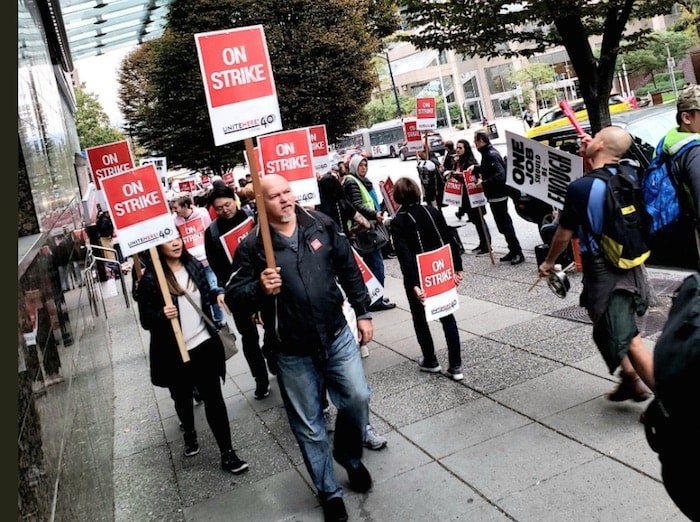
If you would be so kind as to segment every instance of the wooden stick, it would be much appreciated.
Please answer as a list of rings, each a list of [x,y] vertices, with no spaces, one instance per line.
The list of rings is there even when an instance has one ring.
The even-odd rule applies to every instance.
[[[174,305],[173,303],[162,266],[160,261],[158,252],[156,247],[150,247],[149,250],[161,292],[166,306]],[[177,317],[171,319],[171,323],[182,359],[185,363],[190,361],[190,359],[187,348],[184,341],[184,337]]]
[[[495,260],[494,256],[488,236],[486,232],[486,226],[483,213],[481,210],[481,207],[477,207],[480,217],[481,224],[482,230],[491,261],[493,266],[495,264]]]
[[[528,289],[528,293],[535,288],[536,285],[544,278],[541,276],[540,275],[533,285]]]
[[[245,145],[246,153],[250,164],[256,204],[258,215],[258,223],[262,238],[267,266],[269,268],[276,268],[276,263],[273,250],[267,216],[261,187],[260,172],[252,138],[245,138]]]

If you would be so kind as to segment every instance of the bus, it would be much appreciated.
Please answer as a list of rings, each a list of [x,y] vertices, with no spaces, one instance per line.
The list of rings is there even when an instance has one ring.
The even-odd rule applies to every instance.
[[[339,140],[336,148],[340,153],[344,153],[350,149],[356,149],[368,158],[394,157],[398,157],[399,151],[405,141],[403,123],[401,119],[396,119],[388,121],[377,123],[368,128],[362,128],[344,136]]]

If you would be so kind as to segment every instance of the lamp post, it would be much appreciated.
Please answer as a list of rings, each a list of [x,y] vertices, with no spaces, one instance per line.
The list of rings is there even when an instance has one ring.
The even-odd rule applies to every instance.
[[[395,83],[393,72],[391,64],[389,57],[388,51],[384,51],[384,55],[382,57],[387,63],[392,89],[394,95],[396,106],[396,117],[399,118],[402,116],[402,111],[399,97]]]
[[[452,123],[450,115],[449,107],[446,94],[442,73],[440,68],[439,55],[437,52],[433,58],[436,62],[441,88],[444,104],[448,126],[452,130]]]

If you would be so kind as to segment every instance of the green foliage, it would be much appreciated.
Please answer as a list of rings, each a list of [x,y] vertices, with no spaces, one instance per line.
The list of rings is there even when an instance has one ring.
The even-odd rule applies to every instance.
[[[667,68],[667,48],[672,58],[678,61],[685,57],[689,49],[697,42],[696,38],[685,32],[665,31],[658,31],[651,34],[642,45],[635,49],[622,55],[628,74],[638,73],[643,74],[651,74]],[[621,70],[621,64],[619,60],[617,70]]]
[[[376,83],[376,74],[371,66],[371,58],[380,47],[380,37],[389,33],[397,24],[395,4],[386,0],[329,0],[325,2],[298,0],[279,2],[268,0],[174,0],[170,6],[165,33],[141,56],[135,56],[124,62],[123,67],[140,70],[123,71],[124,89],[129,95],[124,112],[131,132],[153,152],[168,156],[168,164],[201,170],[208,168],[219,174],[241,160],[242,142],[216,147],[213,142],[194,38],[197,33],[263,24],[273,69],[284,129],[326,124],[330,140],[354,129],[364,117],[363,109]]]
[[[648,82],[634,91],[637,96],[645,96],[650,93],[659,92],[668,92],[673,90],[673,85],[671,79],[671,75],[667,73],[656,74],[655,82]],[[679,91],[684,86],[689,82],[687,82],[683,73],[679,71],[674,71],[674,75],[676,80],[676,86]]]
[[[82,84],[75,88],[75,92],[77,108],[75,119],[76,128],[81,148],[86,149],[95,146],[101,145],[123,140],[124,136],[120,131],[112,126],[108,117],[95,94],[85,91],[85,84]]]

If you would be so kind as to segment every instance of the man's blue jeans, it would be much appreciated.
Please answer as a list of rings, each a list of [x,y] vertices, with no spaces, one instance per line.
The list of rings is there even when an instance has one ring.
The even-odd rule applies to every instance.
[[[333,459],[346,468],[357,468],[361,463],[363,447],[362,442],[363,433],[368,422],[368,407],[370,392],[362,364],[358,345],[350,329],[347,325],[336,338],[328,349],[328,359],[324,362],[317,362],[310,356],[288,356],[280,354],[275,355],[278,368],[277,379],[293,433],[298,443],[308,471],[322,501],[342,495],[342,489],[334,478]],[[323,396],[325,388],[338,411],[333,452],[331,450],[323,412]]]
[[[205,266],[205,272],[210,288],[214,289],[218,287],[219,285],[217,278],[213,270],[210,266]],[[225,321],[224,313],[220,306],[216,304],[212,304],[212,315],[215,322],[221,322]]]
[[[368,266],[373,275],[378,279],[380,285],[384,286],[385,277],[383,257],[382,255],[381,248],[361,256],[365,262]]]

